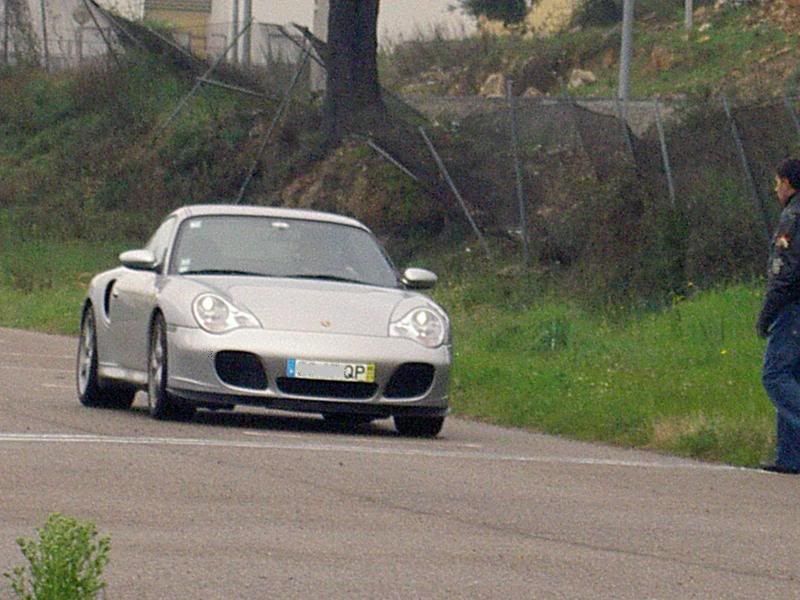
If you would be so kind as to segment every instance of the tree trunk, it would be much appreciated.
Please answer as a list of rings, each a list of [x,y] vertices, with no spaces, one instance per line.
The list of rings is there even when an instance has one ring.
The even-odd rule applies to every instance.
[[[324,103],[324,128],[328,145],[337,145],[346,131],[354,131],[368,132],[376,120],[382,118],[385,110],[379,85],[377,63],[377,27],[379,0],[330,0],[327,48],[327,85]]]

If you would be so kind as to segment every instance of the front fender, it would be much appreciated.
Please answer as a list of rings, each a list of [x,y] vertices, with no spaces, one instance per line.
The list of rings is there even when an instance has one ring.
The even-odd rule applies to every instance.
[[[168,326],[172,327],[199,328],[192,314],[192,303],[198,295],[211,291],[216,292],[213,288],[188,278],[167,278],[158,289],[157,294],[156,310],[162,313]]]

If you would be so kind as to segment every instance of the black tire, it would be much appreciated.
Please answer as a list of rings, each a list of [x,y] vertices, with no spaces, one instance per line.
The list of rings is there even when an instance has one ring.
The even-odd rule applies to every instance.
[[[103,406],[107,408],[124,410],[130,408],[134,401],[137,391],[135,386],[127,384],[114,382],[116,383],[103,383],[100,390],[104,400]]]
[[[410,437],[436,437],[442,429],[445,417],[394,416],[393,418],[396,430],[402,435]]]
[[[137,389],[133,386],[121,383],[104,383],[98,376],[98,361],[96,323],[92,306],[85,308],[81,322],[81,329],[77,354],[76,367],[76,378],[77,392],[79,400],[84,406],[101,408],[122,409],[129,409],[134,400]]]
[[[154,319],[151,328],[148,356],[148,401],[149,413],[153,418],[161,420],[189,420],[195,415],[195,406],[182,402],[167,392],[168,368],[168,359],[166,325],[162,316],[158,314]]]

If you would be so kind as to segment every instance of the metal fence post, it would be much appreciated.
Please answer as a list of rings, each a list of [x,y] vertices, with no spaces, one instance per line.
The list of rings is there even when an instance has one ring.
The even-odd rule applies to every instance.
[[[684,10],[685,14],[684,17],[684,27],[686,32],[689,33],[693,30],[693,0],[685,0],[685,5]]]
[[[146,50],[144,43],[131,33],[121,20],[116,17],[112,11],[104,9],[94,0],[89,0],[92,4],[109,22],[113,26],[133,43],[141,50]]]
[[[467,218],[469,223],[483,246],[488,257],[491,258],[491,253],[488,244],[476,224],[459,191],[455,185],[448,171],[441,158],[426,133],[424,127],[420,126],[419,130],[440,171],[445,178]]]
[[[557,100],[558,104],[562,102],[566,102],[570,110],[571,115],[577,141],[580,150],[586,158],[596,181],[601,181],[595,164],[591,157],[585,142],[578,112],[579,107],[574,98],[565,91],[562,99]]]
[[[239,0],[233,0],[232,5],[232,25],[231,36],[233,39],[238,41],[240,34],[239,23],[240,19],[239,12]],[[230,45],[228,49],[232,49],[232,61],[235,65],[239,63],[238,42]]]
[[[676,209],[676,195],[666,139],[661,116],[660,103],[657,98],[654,102],[655,115],[661,150],[663,166],[665,171],[668,187],[672,209]]]
[[[181,111],[188,101],[197,91],[203,84],[203,80],[207,79],[209,76],[219,65],[225,58],[230,48],[237,43],[239,38],[237,37],[231,43],[217,58],[203,75],[197,79],[191,90],[182,99],[169,117],[156,128],[153,137],[153,141],[157,140],[163,131],[169,124]],[[253,21],[249,21],[239,34],[240,38],[250,27]]]
[[[419,182],[419,178],[415,175],[404,165],[387,151],[377,144],[375,141],[370,138],[365,138],[367,145],[380,155],[382,157],[410,178],[416,182]]]
[[[89,0],[83,0],[84,5],[92,20],[97,30],[104,42],[108,50],[118,67],[122,67],[120,60],[105,32],[98,21],[91,7]]]
[[[756,206],[756,209],[760,211],[762,217],[766,239],[769,240],[771,235],[771,229],[766,209],[757,189],[755,182],[745,151],[738,127],[732,113],[727,97],[723,95],[721,99],[726,114],[742,165],[753,202]]]
[[[798,134],[798,137],[800,137],[800,121],[794,108],[791,103],[790,98],[784,92],[783,97],[784,104],[790,116]]]
[[[290,100],[300,76],[309,61],[311,49],[310,46],[306,49],[302,62],[298,67],[291,83],[285,94],[283,99],[276,112],[252,165],[240,188],[235,204],[240,204],[253,177],[261,157],[268,144],[274,129],[289,104]]]
[[[623,14],[618,87],[616,96],[618,100],[622,102],[623,118],[627,114],[630,86],[630,73],[632,61],[633,49],[634,7],[634,0],[623,0]]]
[[[627,148],[635,164],[636,163],[633,145],[630,135],[630,131],[627,122],[628,113],[627,112],[627,100],[624,107],[619,98],[615,98],[615,103],[617,110],[617,115],[621,125],[623,137]]]
[[[48,38],[46,22],[47,21],[46,0],[40,0],[41,13],[42,19],[43,52],[44,67],[46,72],[49,72],[50,68],[49,59]]]
[[[10,25],[9,21],[10,17],[9,0],[4,0],[3,17],[3,52],[4,64],[9,65],[9,41]]]
[[[515,169],[517,197],[519,209],[519,223],[521,232],[523,247],[523,263],[527,268],[530,258],[527,214],[526,207],[526,200],[523,188],[523,179],[519,151],[518,126],[516,104],[512,89],[513,81],[509,79],[507,82],[506,94],[509,107],[510,117],[510,129],[514,163]]]

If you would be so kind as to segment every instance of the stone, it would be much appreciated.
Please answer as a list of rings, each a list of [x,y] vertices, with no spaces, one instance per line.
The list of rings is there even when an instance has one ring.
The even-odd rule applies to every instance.
[[[569,80],[568,87],[571,88],[576,88],[596,82],[597,78],[593,72],[577,68],[572,70]]]
[[[478,95],[489,98],[506,97],[506,77],[501,73],[493,73],[485,80]]]
[[[651,71],[661,71],[670,69],[676,64],[677,60],[674,53],[667,49],[656,45],[652,50],[650,56],[647,66],[647,69]]]
[[[522,97],[529,98],[536,98],[544,96],[543,92],[533,86],[530,86],[523,92]]]

